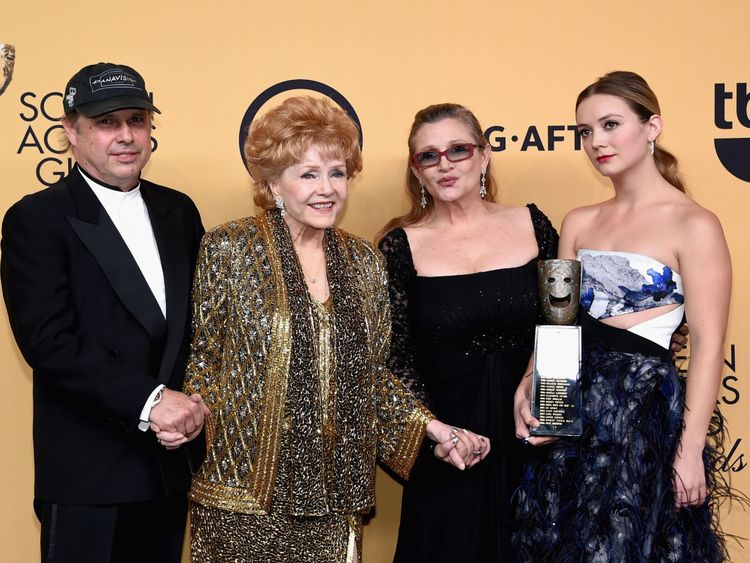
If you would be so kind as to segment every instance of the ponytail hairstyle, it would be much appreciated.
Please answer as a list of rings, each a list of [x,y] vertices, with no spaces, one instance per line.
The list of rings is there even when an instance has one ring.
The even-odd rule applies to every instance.
[[[377,244],[389,232],[397,228],[405,227],[418,223],[433,212],[434,202],[430,194],[425,190],[425,196],[427,203],[425,207],[421,207],[422,188],[418,179],[414,174],[410,166],[411,158],[416,152],[415,138],[422,126],[451,118],[460,120],[467,128],[474,144],[480,149],[484,149],[487,144],[482,128],[474,114],[468,109],[462,105],[450,103],[442,103],[429,106],[417,112],[410,130],[408,141],[409,156],[407,160],[405,177],[407,194],[410,208],[405,214],[390,220],[378,233],[375,239]],[[485,172],[487,194],[483,200],[494,202],[496,197],[496,184],[492,176],[489,161]]]
[[[576,109],[587,98],[596,94],[603,94],[615,96],[623,100],[638,116],[643,124],[652,116],[661,114],[659,104],[655,94],[644,79],[636,73],[625,71],[614,71],[604,75],[583,90],[578,96],[576,103]],[[655,148],[653,156],[658,170],[666,181],[682,192],[686,191],[678,170],[678,162],[675,156],[660,146],[655,144]]]

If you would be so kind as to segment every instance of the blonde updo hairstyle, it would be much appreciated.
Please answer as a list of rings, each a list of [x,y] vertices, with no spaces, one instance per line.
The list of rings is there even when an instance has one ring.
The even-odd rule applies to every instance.
[[[252,124],[244,144],[244,153],[248,170],[253,178],[255,187],[254,202],[260,208],[269,209],[275,206],[270,184],[278,179],[286,168],[301,161],[308,149],[315,146],[323,159],[340,159],[345,162],[347,178],[352,179],[362,168],[362,158],[359,143],[359,129],[345,111],[326,99],[303,96],[296,96],[288,99],[265,114]]]
[[[578,96],[576,103],[576,109],[587,98],[596,94],[603,94],[615,96],[624,101],[636,114],[643,124],[654,115],[661,115],[658,99],[645,80],[638,74],[627,71],[614,71],[604,75],[583,90]],[[653,157],[659,171],[666,181],[682,192],[686,191],[679,173],[677,157],[656,143]]]

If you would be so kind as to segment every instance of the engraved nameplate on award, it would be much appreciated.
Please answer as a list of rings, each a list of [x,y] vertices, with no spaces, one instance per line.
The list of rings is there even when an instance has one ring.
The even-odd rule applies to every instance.
[[[581,265],[577,260],[544,260],[538,263],[539,291],[544,317],[550,324],[536,326],[531,405],[532,414],[540,423],[540,427],[530,429],[533,436],[576,436],[581,434],[582,428],[580,391],[579,386],[581,363],[581,328],[573,325],[577,315],[580,291]]]

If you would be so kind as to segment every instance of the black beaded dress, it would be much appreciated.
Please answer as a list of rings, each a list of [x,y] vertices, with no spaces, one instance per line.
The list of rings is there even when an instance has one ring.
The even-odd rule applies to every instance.
[[[510,548],[512,512],[510,498],[520,481],[522,448],[515,435],[512,407],[514,393],[532,352],[534,327],[539,321],[536,261],[556,256],[558,236],[547,217],[532,204],[528,204],[539,252],[538,257],[521,266],[461,275],[422,277],[415,270],[407,237],[401,228],[389,232],[379,245],[385,255],[389,276],[392,322],[392,343],[388,367],[429,406],[442,422],[470,429],[491,439],[492,451],[485,460],[471,469],[462,472],[436,459],[428,448],[423,449],[404,488],[398,543],[394,562],[513,562]]]

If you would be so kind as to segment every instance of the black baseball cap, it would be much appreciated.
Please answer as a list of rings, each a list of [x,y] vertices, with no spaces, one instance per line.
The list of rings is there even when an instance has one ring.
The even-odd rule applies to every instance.
[[[153,104],[146,89],[143,77],[131,67],[110,63],[99,63],[81,68],[69,81],[66,86],[63,98],[64,114],[69,114],[76,110],[87,117],[93,117],[121,109],[140,108],[161,113]]]

